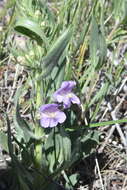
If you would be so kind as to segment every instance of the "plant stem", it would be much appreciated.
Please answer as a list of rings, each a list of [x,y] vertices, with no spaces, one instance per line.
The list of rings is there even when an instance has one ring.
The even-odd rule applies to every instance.
[[[35,145],[35,167],[40,170],[41,168],[42,153],[42,144],[41,140],[39,141],[37,141]],[[43,136],[43,132],[41,127],[38,125],[35,127],[35,135],[38,137],[42,137]]]

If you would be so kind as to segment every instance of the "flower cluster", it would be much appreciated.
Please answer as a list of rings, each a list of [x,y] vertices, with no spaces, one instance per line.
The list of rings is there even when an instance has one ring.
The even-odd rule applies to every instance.
[[[55,102],[59,102],[57,103],[51,104],[46,104],[41,106],[40,109],[41,117],[40,122],[41,126],[45,128],[50,127],[52,128],[53,127],[57,126],[58,123],[62,123],[66,120],[66,116],[64,112],[59,109],[59,105],[58,103],[62,103],[64,109],[69,108],[71,105],[71,103],[76,104],[80,104],[80,100],[79,99],[72,91],[72,89],[76,86],[76,82],[74,81],[64,81],[63,83],[62,81],[61,87],[53,94],[53,98]]]

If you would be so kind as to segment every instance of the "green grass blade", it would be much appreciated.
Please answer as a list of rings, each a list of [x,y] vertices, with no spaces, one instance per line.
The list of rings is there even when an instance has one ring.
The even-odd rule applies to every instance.
[[[90,129],[92,127],[99,127],[103,126],[110,125],[118,124],[127,123],[127,118],[123,118],[125,119],[115,120],[102,122],[94,123],[89,124]]]

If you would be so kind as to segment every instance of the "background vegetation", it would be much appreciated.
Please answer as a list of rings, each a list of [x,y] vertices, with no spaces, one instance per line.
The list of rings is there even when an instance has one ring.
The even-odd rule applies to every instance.
[[[0,13],[0,102],[0,144],[2,165],[7,165],[0,176],[1,188],[5,186],[11,190],[60,189],[93,189],[97,188],[104,189],[124,189],[127,187],[124,169],[121,173],[117,170],[126,165],[126,152],[127,142],[126,138],[127,94],[127,64],[126,51],[127,47],[126,43],[127,37],[127,0],[121,0],[112,1],[104,0],[56,0],[52,1],[40,0],[9,0],[1,4]],[[39,106],[52,102],[52,95],[60,86],[63,81],[68,81],[73,79],[77,84],[75,92],[81,101],[81,106],[72,106],[67,112],[67,120],[64,125],[51,129],[44,129],[40,127],[39,120]],[[121,174],[116,176],[116,187],[113,180],[114,173],[106,172],[112,170]],[[118,162],[114,164],[113,159]]]

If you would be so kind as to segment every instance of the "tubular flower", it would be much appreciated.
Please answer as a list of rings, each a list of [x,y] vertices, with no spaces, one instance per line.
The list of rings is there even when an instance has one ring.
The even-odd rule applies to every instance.
[[[72,89],[76,86],[76,82],[74,81],[66,81],[62,82],[61,86],[53,95],[54,100],[60,103],[63,103],[64,108],[69,108],[71,105],[71,103],[76,104],[80,104],[80,100],[79,99],[72,91]]]
[[[66,120],[66,116],[65,113],[58,109],[58,104],[44,104],[46,105],[42,105],[40,108],[41,117],[40,122],[41,126],[45,128],[49,127],[53,128],[51,127],[54,127],[58,125],[58,123],[62,123]]]

